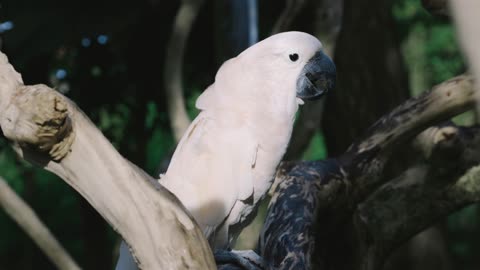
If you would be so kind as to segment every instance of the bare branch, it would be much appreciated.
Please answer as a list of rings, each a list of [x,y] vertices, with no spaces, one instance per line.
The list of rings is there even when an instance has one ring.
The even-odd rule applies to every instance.
[[[354,217],[355,226],[358,236],[357,240],[362,249],[360,253],[361,261],[359,269],[381,269],[383,262],[393,249],[419,232],[425,229],[439,219],[467,205],[480,201],[480,166],[469,169],[472,165],[480,163],[480,127],[461,128],[451,125],[438,128],[431,128],[422,133],[416,140],[415,146],[428,150],[422,151],[425,155],[426,161],[411,167],[401,175],[381,187],[359,206]]]
[[[67,270],[74,270],[81,269],[68,253],[55,238],[50,231],[37,216],[31,207],[22,200],[8,185],[4,179],[0,176],[0,205],[11,218],[26,232],[39,247],[48,257],[51,261],[58,269]]]
[[[6,137],[13,141],[16,150],[21,157],[57,174],[83,196],[111,225],[128,243],[140,269],[216,269],[210,248],[201,231],[178,200],[156,181],[122,157],[101,133],[73,103],[59,93],[44,85],[24,86],[20,76],[9,63],[5,55],[0,54],[0,125]]]
[[[261,255],[274,266],[286,269],[292,265],[308,269],[332,264],[334,260],[345,269],[353,269],[355,264],[335,257],[335,248],[343,248],[339,246],[332,246],[325,243],[350,241],[346,239],[339,239],[338,231],[344,229],[348,231],[349,220],[358,203],[362,201],[386,180],[382,175],[385,165],[394,151],[406,143],[430,125],[443,121],[473,107],[474,103],[474,90],[472,80],[469,76],[460,76],[441,84],[422,96],[407,101],[382,118],[370,128],[362,139],[352,145],[348,151],[338,159],[310,162],[284,163],[277,175],[278,186],[273,196],[260,242]],[[350,256],[342,249],[342,257]],[[348,238],[348,232],[343,235]],[[333,241],[330,237],[337,237]]]
[[[179,142],[184,133],[187,129],[191,122],[186,110],[186,105],[185,103],[182,71],[186,45],[188,37],[192,28],[194,22],[204,1],[205,0],[183,0],[174,21],[172,33],[168,42],[167,47],[164,68],[164,80],[167,97],[167,105],[171,124],[175,140]]]
[[[446,120],[473,107],[475,103],[473,81],[471,77],[463,75],[449,80],[437,86],[431,91],[425,93],[417,98],[410,99],[376,122],[373,126],[369,128],[365,136],[351,146],[344,155],[340,157],[342,164],[354,180],[356,186],[354,198],[360,200],[380,184],[382,171],[389,156],[395,148],[412,139],[423,130],[432,125]]]

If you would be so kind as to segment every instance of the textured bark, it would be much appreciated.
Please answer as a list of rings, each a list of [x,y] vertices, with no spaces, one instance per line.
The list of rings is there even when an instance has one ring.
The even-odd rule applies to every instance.
[[[344,152],[350,143],[361,134],[377,119],[408,98],[409,94],[407,77],[395,33],[395,26],[391,13],[391,1],[375,0],[345,0],[342,24],[342,28],[337,39],[334,59],[337,67],[337,87],[327,98],[325,111],[322,123],[329,156],[337,156]]]
[[[26,204],[8,185],[4,179],[0,177],[0,205],[5,211],[32,239],[58,269],[65,270],[76,270],[80,268],[67,252],[55,238],[50,231],[37,216],[31,207]]]
[[[2,54],[0,58],[0,125],[5,136],[14,143],[14,148],[22,158],[37,164],[58,175],[81,194],[110,224],[128,243],[140,269],[214,269],[215,265],[209,246],[201,231],[178,200],[156,181],[121,156],[101,133],[73,103],[57,92],[44,85],[24,86],[20,76],[8,62],[6,56]]]
[[[472,183],[458,178],[466,169],[476,162],[476,158],[471,157],[476,150],[470,151],[478,140],[472,135],[479,132],[475,129],[466,130],[463,143],[458,143],[450,129],[439,129],[432,135],[427,131],[416,140],[416,148],[424,152],[433,169],[437,169],[449,178],[450,183],[457,181],[458,185],[445,185],[442,194],[448,194],[449,206],[445,207],[438,194],[436,186],[431,189],[427,185],[414,194],[409,190],[398,192],[396,196],[381,196],[383,188],[406,179],[416,181],[408,172],[390,182],[384,175],[385,166],[398,150],[406,147],[413,138],[423,130],[431,125],[445,120],[473,107],[474,101],[473,81],[470,77],[460,76],[446,82],[417,98],[407,101],[379,120],[339,158],[322,161],[291,163],[284,163],[277,175],[278,185],[272,199],[260,242],[260,253],[271,266],[283,269],[324,269],[379,269],[389,252],[427,226],[435,223],[439,216],[443,216],[477,199],[476,189],[468,193],[464,190],[480,179],[468,177]],[[401,206],[398,201],[409,205],[400,209],[407,211],[435,209],[429,214],[424,212],[420,215],[411,214],[410,224],[399,223],[398,229],[386,221],[380,213],[386,214],[386,211],[376,211],[367,203],[382,199],[382,205]],[[378,237],[382,242],[378,245],[372,245],[371,227],[378,226]],[[454,158],[459,162],[452,162],[452,154],[458,153],[460,147],[469,161]],[[450,166],[442,167],[438,162],[444,160],[450,161]],[[366,210],[372,217],[364,218]],[[373,193],[379,186],[380,195]],[[421,164],[411,164],[412,168],[417,168]],[[396,224],[394,217],[390,216],[392,224]],[[381,233],[393,232],[393,236]],[[377,255],[378,249],[385,252]],[[424,199],[431,198],[431,202]]]
[[[362,257],[359,269],[380,269],[388,254],[417,232],[424,230],[434,222],[465,206],[480,201],[480,196],[478,166],[480,162],[480,131],[480,127],[462,128],[451,125],[428,129],[419,136],[414,144],[416,148],[422,148],[424,160],[407,169],[404,173],[381,187],[365,201],[359,205],[354,217],[355,226],[360,244]]]

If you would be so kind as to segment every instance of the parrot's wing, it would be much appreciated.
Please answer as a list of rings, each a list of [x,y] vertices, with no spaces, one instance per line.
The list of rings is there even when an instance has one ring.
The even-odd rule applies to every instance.
[[[191,125],[178,145],[166,175],[161,179],[161,183],[177,196],[192,214],[205,231],[213,231],[225,221],[237,200],[246,200],[253,196],[253,182],[252,167],[256,159],[257,144],[245,128],[228,126],[236,123],[218,121],[211,115],[205,112],[201,112]]]

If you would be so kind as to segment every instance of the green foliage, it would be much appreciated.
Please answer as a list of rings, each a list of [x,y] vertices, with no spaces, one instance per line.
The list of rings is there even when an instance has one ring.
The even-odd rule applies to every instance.
[[[449,233],[449,237],[448,246],[455,261],[456,269],[476,269],[478,265],[478,259],[477,254],[480,247],[480,235],[479,231],[480,219],[480,206],[477,204],[469,206],[458,212],[451,215],[447,220],[447,229]]]
[[[305,160],[318,160],[325,159],[327,156],[327,151],[326,146],[323,135],[321,132],[316,132],[311,141],[308,147],[304,153],[302,159]]]
[[[102,132],[104,132],[106,135],[115,146],[118,147],[119,143],[123,141],[124,137],[128,134],[126,129],[131,116],[131,111],[130,107],[126,104],[120,103],[121,104],[106,105],[99,108],[98,113],[98,126]]]
[[[412,95],[416,95],[447,79],[465,72],[465,66],[455,35],[455,31],[453,25],[447,21],[433,17],[423,9],[419,0],[394,0],[393,14],[397,23],[402,43],[402,48],[410,77],[410,83]]]
[[[192,119],[193,119],[198,115],[199,111],[195,106],[196,101],[203,91],[204,90],[196,89],[192,89],[194,90],[190,91],[191,95],[187,97],[186,106],[187,104],[187,112],[191,120]]]
[[[434,18],[424,11],[419,0],[395,0],[393,12],[399,26],[405,59],[409,71],[412,95],[416,95],[443,81],[465,72],[466,67],[459,48],[454,27],[451,22]],[[480,233],[478,229],[480,225],[480,213],[478,205],[473,205],[448,217],[446,228],[449,234],[447,245],[453,257],[455,269],[477,269],[479,264],[475,260],[479,246]],[[475,121],[473,112],[468,112],[454,118],[454,122],[458,124],[473,124]]]
[[[146,163],[145,167],[146,171],[153,175],[154,177],[158,177],[158,174],[164,171],[165,169],[162,163],[165,162],[171,152],[172,153],[174,146],[174,139],[172,133],[168,131],[161,128],[155,128],[149,141],[146,148],[150,150],[146,152]]]
[[[465,66],[456,39],[454,29],[451,24],[437,24],[431,26],[429,30],[427,40],[425,45],[426,49],[426,56],[429,60],[427,63],[430,73],[430,77],[433,84],[437,84],[455,76],[465,71]]]

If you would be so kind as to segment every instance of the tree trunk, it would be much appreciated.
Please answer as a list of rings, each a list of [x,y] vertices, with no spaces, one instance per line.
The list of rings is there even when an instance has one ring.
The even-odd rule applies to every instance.
[[[323,118],[323,129],[329,155],[336,156],[342,153],[350,143],[378,118],[408,98],[409,94],[407,76],[397,40],[395,34],[395,27],[391,12],[391,1],[375,0],[345,0],[342,27],[338,37],[335,53],[335,61],[337,68],[337,88],[327,97],[325,112]]]

